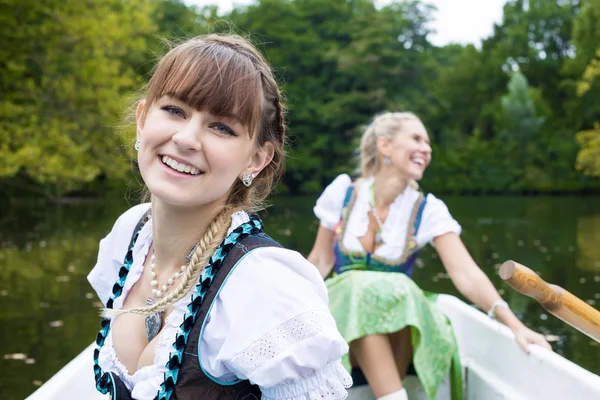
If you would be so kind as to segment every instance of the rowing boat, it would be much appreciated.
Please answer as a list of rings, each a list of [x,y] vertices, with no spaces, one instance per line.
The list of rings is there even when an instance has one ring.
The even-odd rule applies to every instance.
[[[509,400],[562,400],[566,399],[589,400],[600,400],[600,377],[553,352],[536,345],[531,346],[530,355],[526,354],[516,342],[510,329],[453,296],[439,295],[436,303],[451,321],[457,339],[463,370],[464,394],[465,400]],[[427,400],[426,395],[416,376],[410,374],[404,382],[410,400]],[[375,399],[367,385],[355,386],[349,392],[348,400],[368,400]],[[436,400],[450,399],[450,379],[446,379],[438,391]]]
[[[453,296],[447,295],[439,295],[436,303],[450,320],[453,326],[458,343],[463,371],[465,400],[486,400],[490,399],[531,400],[537,399],[552,400],[576,399],[581,400],[600,399],[600,377],[555,353],[538,346],[532,346],[529,356],[518,346],[510,329]],[[41,400],[86,399],[92,400],[109,398],[99,394],[95,389],[92,364],[94,343],[84,350],[30,396],[27,400]],[[404,384],[411,400],[426,400],[426,395],[416,376],[407,376]],[[367,385],[355,384],[349,391],[348,400],[370,400],[375,398]],[[436,400],[450,399],[450,391],[449,380],[447,379],[437,392]]]

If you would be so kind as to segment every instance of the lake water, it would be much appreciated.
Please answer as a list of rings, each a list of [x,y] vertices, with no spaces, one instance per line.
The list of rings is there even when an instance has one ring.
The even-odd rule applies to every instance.
[[[129,206],[124,202],[98,201],[75,205],[50,205],[25,200],[3,206],[0,215],[0,372],[0,399],[23,399],[93,341],[99,328],[98,301],[85,278],[96,259],[98,242],[110,229],[115,220]],[[532,268],[547,281],[563,287],[597,308],[600,303],[600,197],[483,197],[441,196],[463,228],[462,237],[474,258],[491,279],[518,316],[535,329],[558,338],[551,344],[558,353],[595,373],[600,374],[600,345],[549,314],[535,301],[514,291],[498,277],[497,268],[504,260],[513,259]],[[311,247],[318,224],[312,214],[313,198],[278,198],[273,201],[276,205],[263,215],[269,234],[286,246],[307,254]],[[421,261],[413,279],[425,290],[457,294],[434,251],[429,247],[421,253]]]

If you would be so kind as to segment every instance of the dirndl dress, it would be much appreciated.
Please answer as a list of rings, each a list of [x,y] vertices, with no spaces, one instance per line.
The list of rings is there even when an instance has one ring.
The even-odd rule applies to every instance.
[[[447,318],[435,305],[436,295],[421,290],[410,277],[413,271],[419,252],[416,241],[416,236],[419,230],[428,198],[421,193],[414,204],[409,222],[403,254],[398,260],[389,260],[371,253],[362,251],[350,251],[344,247],[343,240],[349,217],[353,209],[357,193],[354,185],[350,185],[346,191],[340,221],[334,229],[335,264],[331,275],[325,280],[329,293],[329,307],[341,334],[348,344],[367,335],[393,333],[410,326],[413,354],[413,366],[430,400],[435,398],[437,390],[444,379],[450,372],[452,399],[462,399],[462,377],[457,345],[450,322]],[[349,372],[352,370],[348,353],[341,359],[344,366]]]

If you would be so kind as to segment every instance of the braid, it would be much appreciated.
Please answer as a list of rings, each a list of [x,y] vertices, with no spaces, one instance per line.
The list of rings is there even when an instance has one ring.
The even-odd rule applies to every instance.
[[[106,318],[111,318],[121,314],[130,313],[145,315],[150,315],[164,310],[178,301],[188,294],[196,283],[198,278],[204,270],[212,255],[223,240],[230,225],[231,215],[240,210],[229,207],[221,211],[213,220],[209,225],[205,233],[199,242],[193,255],[188,268],[186,268],[178,285],[164,297],[160,299],[154,304],[150,306],[119,310],[104,308],[101,314]]]
[[[260,74],[263,88],[264,102],[260,133],[257,142],[259,146],[269,143],[272,145],[274,150],[272,159],[269,163],[259,174],[250,188],[239,187],[246,193],[251,205],[250,209],[256,211],[261,208],[255,205],[262,205],[267,195],[271,193],[273,187],[283,174],[285,169],[285,151],[286,141],[285,134],[286,130],[285,111],[285,106],[283,102],[283,96],[268,66],[263,60],[259,60],[260,62],[257,68]]]
[[[276,89],[276,98],[274,102],[276,107],[276,117],[278,121],[278,127],[280,131],[280,132],[285,133],[286,129],[285,120],[285,108],[282,102],[282,96],[281,92],[277,86],[278,85],[275,85]]]
[[[368,127],[363,136],[361,142],[361,151],[360,156],[362,177],[368,177],[374,174],[376,170],[377,156],[377,150],[376,145],[377,135],[375,129],[374,123]]]

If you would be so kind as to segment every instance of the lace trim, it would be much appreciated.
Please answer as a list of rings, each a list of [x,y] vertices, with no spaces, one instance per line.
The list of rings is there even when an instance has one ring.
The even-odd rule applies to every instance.
[[[250,221],[250,218],[248,214],[244,211],[239,211],[231,215],[231,223],[230,227],[227,232],[227,236],[230,234],[237,228],[241,225]]]
[[[348,211],[344,210],[343,212],[348,212],[346,225],[349,231],[350,231],[358,238],[362,237],[367,233],[369,224],[368,209],[368,205],[365,203],[364,198],[368,198],[368,193],[361,193],[372,184],[372,180],[370,179],[365,181],[359,186],[355,186],[353,197],[352,207],[348,207]],[[352,213],[352,209],[356,207],[358,212]],[[363,201],[358,201],[359,197]],[[384,228],[386,225],[384,221]]]
[[[274,329],[270,331],[234,357],[231,362],[235,365],[235,369],[241,372],[242,376],[249,376],[254,371],[289,348],[294,344],[313,336],[324,330],[337,330],[335,323],[331,314],[327,311],[310,311],[285,322]]]
[[[112,329],[108,332],[105,343],[101,352],[101,363],[105,370],[114,370],[130,390],[140,381],[140,377],[145,377],[158,375],[162,378],[163,374],[167,369],[166,365],[169,359],[173,337],[176,333],[184,314],[187,309],[188,297],[184,297],[175,304],[172,312],[166,317],[164,326],[158,335],[159,337],[155,347],[153,364],[145,366],[137,370],[135,373],[131,374],[127,368],[118,358],[112,340]],[[133,285],[137,282],[143,271],[143,263],[149,250],[151,242],[151,237],[149,236],[145,238],[138,238],[137,244],[144,240],[142,248],[134,254],[134,259],[139,261],[133,263],[124,285],[122,294],[114,303],[114,308],[122,308],[123,301],[118,301],[125,298]],[[106,362],[111,368],[106,368]],[[140,237],[143,232],[144,228],[140,232]],[[196,290],[194,289],[189,292],[191,293]],[[151,219],[147,224],[151,224]]]
[[[270,388],[261,388],[262,396],[262,400],[342,400],[346,398],[348,394],[346,389],[351,387],[353,382],[351,377],[342,365],[340,360],[332,360],[320,370],[309,376],[295,383],[280,385]]]
[[[144,270],[144,263],[152,242],[150,235],[146,232],[152,232],[151,228],[152,220],[149,220],[140,231],[140,236],[144,233],[146,233],[143,238],[139,237],[136,244],[143,240],[142,247],[137,252],[133,254],[133,261],[123,286],[122,293],[119,297],[114,300],[113,308],[118,309],[122,309],[129,292],[133,286],[140,278]],[[151,230],[144,232],[144,228]]]
[[[96,347],[93,354],[94,364],[94,375],[97,389],[100,393],[105,394],[110,393],[113,397],[114,385],[112,375],[103,371],[99,365],[99,361],[100,351],[105,343],[107,337],[111,326],[111,321],[108,319],[102,319],[101,324],[101,328],[96,339]],[[134,233],[130,241],[129,248],[126,254],[122,267],[119,269],[117,282],[113,285],[112,294],[108,300],[106,306],[108,308],[112,308],[115,300],[119,298],[123,292],[123,288],[133,262],[133,256],[132,254],[134,246],[144,225],[147,221],[148,212],[146,212],[134,229]]]
[[[206,294],[213,281],[214,277],[220,269],[224,261],[232,247],[249,235],[256,234],[262,230],[262,221],[257,217],[251,217],[249,222],[241,225],[230,233],[224,240],[211,257],[208,265],[202,275],[200,282],[196,287],[196,293],[192,296],[191,301],[183,318],[183,322],[179,327],[177,332],[175,341],[172,345],[173,350],[169,356],[169,360],[166,365],[167,369],[164,374],[164,379],[156,398],[158,400],[169,400],[176,386],[180,369],[182,365],[183,353],[188,341],[189,335],[196,321],[197,316]]]

